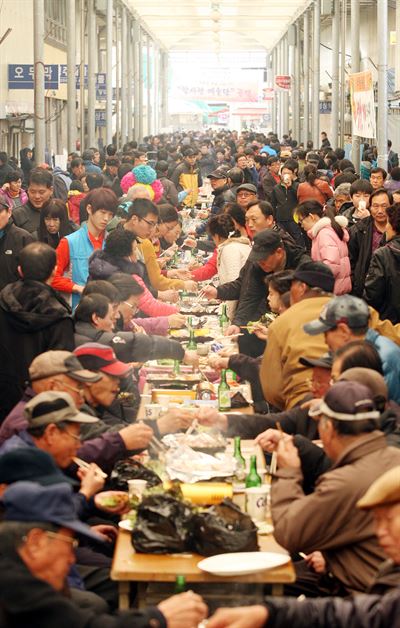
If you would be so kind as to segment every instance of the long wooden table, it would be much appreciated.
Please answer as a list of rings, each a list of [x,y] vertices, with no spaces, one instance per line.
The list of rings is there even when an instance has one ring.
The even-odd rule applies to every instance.
[[[203,572],[198,568],[197,563],[205,557],[195,554],[142,554],[136,553],[131,543],[131,534],[126,531],[120,530],[118,536],[111,572],[111,578],[119,583],[119,609],[126,610],[129,606],[130,583],[135,581],[138,585],[138,599],[139,607],[143,606],[145,602],[147,584],[151,582],[174,582],[177,574],[184,575],[187,583],[217,583],[227,582],[242,583],[271,584],[273,595],[283,595],[283,584],[295,582],[295,572],[291,561],[283,566],[249,575],[225,577],[216,576]],[[261,551],[270,551],[288,554],[285,550],[277,544],[272,535],[260,536],[259,541]]]

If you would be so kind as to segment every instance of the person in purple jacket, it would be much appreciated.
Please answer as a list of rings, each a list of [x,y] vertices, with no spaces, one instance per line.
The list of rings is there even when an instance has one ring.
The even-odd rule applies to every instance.
[[[42,392],[54,390],[69,393],[78,409],[85,402],[84,391],[85,383],[101,380],[101,375],[84,369],[76,356],[72,353],[65,351],[48,351],[36,357],[29,367],[30,387],[26,389],[24,397],[5,419],[0,429],[0,455],[8,450],[7,440],[17,434],[23,439],[28,423],[23,411],[26,403],[36,395]],[[148,444],[153,434],[153,430],[148,426],[142,423],[137,423],[113,432],[106,432],[98,437],[85,441],[78,447],[77,456],[89,463],[94,462],[107,473],[111,471],[115,463],[126,455],[128,451],[145,448]]]

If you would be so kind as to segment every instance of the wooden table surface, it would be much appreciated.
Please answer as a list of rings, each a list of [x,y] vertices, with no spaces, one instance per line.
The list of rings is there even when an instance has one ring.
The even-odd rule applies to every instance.
[[[144,554],[136,553],[131,543],[131,533],[120,529],[118,536],[111,572],[111,579],[120,581],[174,582],[178,573],[185,576],[187,582],[227,582],[231,581],[249,583],[289,583],[294,581],[294,569],[290,561],[283,566],[249,575],[229,577],[214,576],[200,570],[196,564],[205,557],[197,554]],[[288,554],[285,550],[277,544],[272,535],[259,535],[259,542],[260,550]]]

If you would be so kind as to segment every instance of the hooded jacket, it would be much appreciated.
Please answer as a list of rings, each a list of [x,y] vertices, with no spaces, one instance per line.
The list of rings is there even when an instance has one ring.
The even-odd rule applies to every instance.
[[[342,241],[332,227],[330,218],[324,216],[319,220],[313,226],[307,233],[308,237],[312,240],[311,256],[313,261],[317,261],[325,263],[332,271],[335,277],[334,294],[339,295],[345,294],[351,292],[351,269],[347,243],[349,240],[349,235],[346,228],[348,223],[347,219],[343,216],[337,215],[334,220],[342,227],[344,233]]]
[[[0,294],[0,417],[4,418],[7,413],[21,398],[24,384],[29,377],[28,368],[33,359],[39,354],[52,349],[73,350],[74,346],[73,333],[73,323],[69,306],[50,286],[44,283],[32,280],[20,280],[6,286]]]
[[[400,323],[400,234],[387,243],[386,245],[376,250],[372,257],[365,283],[365,289],[364,296],[367,302],[378,311],[381,319],[388,319],[394,324]]]

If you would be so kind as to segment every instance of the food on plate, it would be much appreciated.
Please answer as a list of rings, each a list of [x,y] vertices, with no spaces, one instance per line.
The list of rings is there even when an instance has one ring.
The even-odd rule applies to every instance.
[[[114,509],[122,507],[127,505],[129,501],[129,497],[128,493],[117,491],[106,491],[101,493],[96,496],[96,505],[105,508],[109,508]]]

